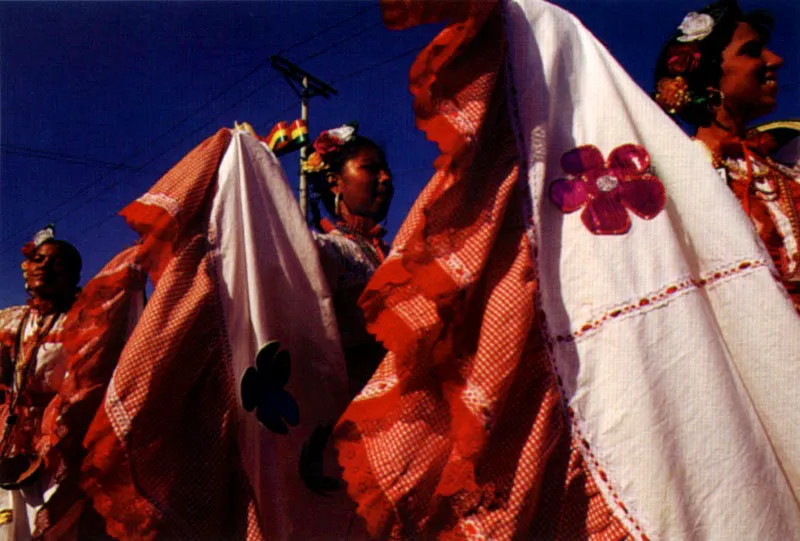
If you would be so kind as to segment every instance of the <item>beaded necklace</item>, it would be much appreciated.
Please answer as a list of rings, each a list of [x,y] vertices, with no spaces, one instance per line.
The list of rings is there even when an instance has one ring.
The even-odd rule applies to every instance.
[[[795,239],[800,239],[800,217],[797,210],[797,203],[792,193],[790,183],[794,181],[772,158],[746,143],[740,143],[740,155],[744,162],[744,169],[746,185],[746,192],[742,202],[743,209],[747,215],[751,217],[751,197],[756,194],[764,201],[776,201],[787,218],[793,235]],[[726,156],[715,154],[715,167],[723,167],[727,169],[738,169],[741,173],[741,167],[735,156]],[[759,181],[768,181],[775,191],[767,191],[758,187]],[[756,165],[763,166],[757,171]],[[800,257],[800,252],[794,258]]]
[[[16,336],[14,355],[14,376],[11,391],[11,398],[2,438],[2,446],[0,446],[0,457],[5,458],[11,440],[10,435],[18,419],[17,408],[19,399],[32,375],[35,371],[36,360],[35,358],[42,341],[52,330],[62,313],[57,311],[53,313],[48,323],[44,325],[45,314],[38,323],[33,343],[25,356],[23,349],[23,333],[31,314],[32,309],[28,308],[21,320]]]
[[[369,224],[352,219],[348,223],[344,221],[340,221],[335,224],[326,219],[322,219],[319,224],[325,233],[329,233],[333,231],[337,231],[357,244],[370,261],[377,267],[383,262],[387,250],[385,242],[382,239],[386,232],[385,228],[378,224],[371,227],[367,227]]]

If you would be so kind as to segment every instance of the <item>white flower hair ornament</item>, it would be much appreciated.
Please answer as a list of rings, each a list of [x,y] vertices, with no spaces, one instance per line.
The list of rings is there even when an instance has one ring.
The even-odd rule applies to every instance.
[[[707,37],[713,32],[715,21],[711,15],[704,13],[690,12],[684,18],[678,29],[683,34],[677,37],[677,41],[682,42],[689,42],[701,40]]]
[[[47,241],[55,238],[55,226],[52,224],[48,224],[47,226],[40,230],[36,232],[32,240],[33,244],[38,248],[42,244]]]
[[[351,124],[345,124],[345,125],[322,132],[313,142],[314,151],[301,165],[303,171],[310,173],[318,173],[328,170],[329,166],[327,156],[338,151],[345,144],[349,142],[355,137],[357,130],[357,125]]]
[[[21,263],[21,267],[25,284],[26,291],[28,290],[27,275],[28,267],[38,248],[47,241],[55,238],[55,227],[52,223],[35,233],[32,240],[24,245],[21,251],[25,259]]]
[[[356,133],[356,129],[354,126],[347,124],[333,129],[331,129],[326,132],[331,136],[338,138],[342,143],[346,143],[350,141]]]

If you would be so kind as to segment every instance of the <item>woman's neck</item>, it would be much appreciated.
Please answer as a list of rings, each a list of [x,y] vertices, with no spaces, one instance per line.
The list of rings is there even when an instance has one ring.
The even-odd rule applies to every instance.
[[[715,149],[719,147],[721,142],[734,138],[744,138],[746,131],[746,123],[742,115],[735,114],[732,110],[724,106],[718,108],[712,121],[709,125],[698,128],[695,137],[704,143],[711,149]]]
[[[364,234],[373,230],[378,223],[374,219],[367,217],[352,215],[345,205],[341,205],[341,215],[337,219],[338,222],[355,231]]]
[[[75,299],[76,293],[73,292],[65,295],[49,298],[43,298],[33,293],[27,304],[41,314],[46,315],[52,313],[68,311]]]

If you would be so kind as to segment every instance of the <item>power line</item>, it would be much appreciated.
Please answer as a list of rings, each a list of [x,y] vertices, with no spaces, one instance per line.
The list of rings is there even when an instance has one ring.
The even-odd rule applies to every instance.
[[[115,163],[67,154],[59,153],[42,149],[37,149],[3,143],[0,148],[5,153],[26,157],[43,159],[72,164],[92,166],[118,170],[126,169],[131,170],[135,170],[135,166],[130,166],[123,163]]]
[[[390,63],[398,60],[415,52],[421,51],[424,47],[418,46],[398,54],[383,61],[378,62],[366,67],[352,72],[343,77],[338,82],[355,77],[362,73]],[[296,102],[290,104],[272,116],[265,124],[269,125],[272,122],[281,118],[284,113],[298,106],[300,102]],[[96,228],[119,214],[115,213],[104,218],[81,230],[78,234],[84,233]],[[432,169],[432,166],[425,166],[427,167],[402,170],[396,172],[405,172],[416,171],[424,169]],[[201,127],[201,129],[212,122],[210,121]]]
[[[306,62],[311,60],[329,51],[331,48],[336,47],[363,35],[364,34],[379,26],[383,26],[383,21],[380,20],[375,23],[366,27],[358,32],[350,34],[345,37],[330,44],[330,46],[309,55],[305,57],[303,61]]]
[[[75,234],[79,235],[95,229],[101,225],[118,216],[118,211],[111,213],[81,230]],[[298,106],[299,105],[299,101],[289,104],[280,111],[276,113],[273,119],[278,119],[286,112]],[[1,276],[6,274],[12,270],[16,269],[16,265],[14,265],[3,269],[0,273]],[[191,135],[203,129],[213,121],[215,117],[196,129]],[[156,160],[172,148],[170,147],[157,156],[153,157],[150,161]],[[118,182],[108,187],[110,189],[120,183]],[[9,250],[7,249],[0,252],[0,254],[6,253]],[[227,110],[217,114],[218,116],[227,112]],[[182,142],[182,140],[177,142],[173,147]],[[229,109],[238,104],[239,103],[234,103]],[[52,221],[56,221],[60,218],[57,218]]]
[[[270,63],[270,59],[266,58],[224,89],[202,104],[194,109],[171,127],[123,158],[124,163],[176,130],[190,119],[222,97],[235,87]],[[99,184],[120,168],[115,168],[80,188],[75,192],[41,214],[35,219],[25,224],[9,235],[0,240],[0,245],[8,242],[19,236],[28,228],[42,221],[43,217],[61,208],[70,202],[75,201],[77,196],[87,193],[91,188]],[[287,47],[283,50],[295,48],[312,41],[375,8],[374,5],[363,9]],[[188,134],[184,134],[178,142],[168,147],[169,151],[198,130],[194,130]],[[144,167],[154,160],[149,161],[138,167],[120,164],[137,172],[142,171]],[[334,48],[337,42],[314,54],[318,56]],[[261,85],[257,90],[264,87],[275,79],[273,78]],[[106,188],[107,191],[121,182],[117,182]],[[76,209],[88,202],[96,198],[90,198],[76,208]],[[6,253],[10,248],[0,250],[0,254]],[[252,96],[256,92],[250,92],[245,98]],[[238,100],[234,105],[240,104],[244,100]],[[221,113],[217,113],[212,119],[218,117]],[[230,108],[222,112],[227,112]],[[161,157],[162,153],[156,157]],[[338,40],[342,42],[347,40]]]
[[[191,132],[185,135],[178,141],[154,157],[140,167],[145,167],[191,136],[208,126],[215,119],[250,97],[256,93],[261,89],[275,80],[270,80],[257,87],[248,94],[222,111],[215,115],[205,123]],[[373,70],[396,61],[417,52],[421,51],[425,47],[417,46],[397,54],[382,61],[377,62],[365,67],[352,71],[336,81],[338,83],[358,76],[369,71]],[[116,211],[114,213],[106,216],[78,232],[78,235],[85,233],[102,225],[118,215]],[[298,106],[298,102],[293,102],[274,115],[271,120],[279,119],[286,112]],[[4,275],[16,268],[16,265],[0,272],[0,276]],[[107,187],[108,191],[123,181],[121,180]],[[96,197],[83,202],[81,206],[96,198]],[[8,249],[0,251],[0,254],[6,253]]]
[[[138,167],[134,168],[134,172],[141,172],[145,167],[164,155],[191,136],[208,126],[212,121],[230,110],[237,105],[245,101],[270,84],[277,80],[273,78],[258,86],[222,111],[217,113],[206,122],[192,131],[182,135],[180,139],[146,162]],[[62,213],[54,217],[48,216],[49,221],[57,221],[61,219],[99,197],[99,196],[90,197],[79,203],[77,207],[65,213]],[[355,74],[362,73],[370,69],[383,65],[407,55],[411,51],[407,51],[395,57],[360,70]],[[340,40],[331,44],[322,50],[313,55],[318,56],[333,49],[347,40]],[[105,191],[110,190],[124,182],[127,179],[123,178],[106,186]],[[48,210],[48,214],[62,207],[70,201],[65,201]],[[0,256],[10,250],[11,246],[0,251]],[[88,190],[88,186],[86,190],[80,190],[75,195],[84,193]],[[36,220],[24,227],[38,223]],[[351,74],[341,80],[349,78],[354,75]],[[6,238],[13,238],[18,232]],[[99,181],[95,181],[90,187],[96,184]],[[362,13],[368,10],[362,10],[358,13]],[[420,46],[414,50],[421,50]],[[231,88],[241,81],[237,81]],[[213,100],[209,100],[207,103],[213,102]],[[306,57],[303,61],[308,61]],[[372,25],[370,28],[378,25]],[[74,197],[69,200],[75,200]],[[250,73],[254,72],[255,68]]]
[[[344,81],[358,76],[365,72],[373,70],[377,68],[395,61],[407,56],[413,53],[421,51],[425,46],[416,46],[416,47],[409,49],[383,61],[379,62],[351,72],[338,79],[334,80],[333,83],[340,83]]]
[[[380,6],[377,4],[373,4],[368,7],[363,9],[348,17],[332,25],[327,27],[321,31],[314,34],[302,40],[280,50],[277,54],[282,55],[286,53],[289,49],[293,49],[301,46],[332,30],[337,28],[349,21],[354,19],[367,12]]]
[[[244,101],[265,87],[270,83],[276,82],[274,79],[257,87],[252,91],[236,102],[232,104],[226,109],[218,113],[212,117],[206,122],[185,135],[180,139],[157,154],[153,156],[145,163],[134,170],[140,173],[146,167],[154,162],[185,141],[190,136],[194,135],[207,127],[218,117],[226,113],[235,106]],[[75,210],[84,206],[95,199],[100,196],[94,196],[83,201],[74,209],[50,218],[50,222],[56,222],[70,214]],[[122,178],[106,186],[106,192],[112,189],[126,181],[127,177]],[[8,247],[0,251],[0,255],[7,253],[12,247]]]
[[[114,212],[113,214],[107,215],[103,218],[95,222],[83,229],[78,232],[77,235],[80,235],[89,231],[93,230],[119,215],[118,212]],[[276,120],[280,118],[284,113],[299,106],[299,100],[298,102],[294,102],[285,107],[280,111],[275,114],[272,118]]]
[[[162,138],[166,135],[173,132],[175,128],[183,124],[198,113],[208,108],[208,106],[217,101],[231,90],[263,68],[267,65],[271,63],[270,57],[267,57],[238,79],[233,83],[199,106],[194,109],[174,125],[171,129],[150,141],[150,144]],[[316,39],[329,32],[373,9],[378,6],[372,5],[357,12],[301,40],[282,49],[281,52],[298,47]],[[332,44],[311,56],[311,58],[315,57],[327,52],[341,43],[348,41],[346,38]],[[380,20],[377,24],[369,26],[368,29],[372,28],[383,22]],[[266,85],[273,80],[268,80],[262,87]],[[308,56],[304,61],[309,60]],[[363,34],[363,31],[357,35]],[[252,93],[247,96],[254,95]]]
[[[340,78],[337,82],[347,80],[401,59],[414,53],[420,51],[425,47],[417,46],[399,53],[382,61],[377,62],[365,67],[353,71]],[[141,166],[144,167],[162,156],[174,147],[181,143],[189,136],[193,135],[206,127],[215,119],[256,93],[262,88],[275,80],[264,83],[236,102],[231,105],[225,110],[218,113],[205,123],[183,137],[180,140],[149,160]],[[79,235],[94,229],[117,216],[117,211],[95,222],[78,232]],[[299,103],[293,102],[274,115],[271,120],[279,119],[286,112],[296,107]],[[123,181],[119,181],[107,187],[109,190]],[[0,275],[8,273],[8,271],[0,272]],[[81,206],[94,199],[83,202]],[[0,254],[7,252],[7,249],[0,252]]]
[[[228,92],[269,63],[269,58],[262,61],[240,78],[210,99],[206,101],[165,131],[123,158],[123,162],[127,161],[149,148],[157,141],[172,133],[198,113],[206,109],[213,103],[218,100]],[[112,173],[120,168],[116,168],[110,172],[102,175],[93,181],[85,185],[69,196],[41,214],[47,215],[75,200],[77,196],[87,193],[90,189],[109,177]],[[0,240],[1,244],[16,237],[29,227],[42,221],[41,215],[36,219],[27,223],[10,235]],[[142,171],[145,166],[153,162],[151,160],[140,166],[125,166],[137,172]],[[261,86],[265,86],[276,79],[273,78]],[[118,182],[106,188],[107,190],[119,184]],[[186,138],[185,134],[177,143],[181,142]],[[0,250],[0,254],[4,254],[7,250]],[[172,145],[167,149],[171,149],[177,145]],[[251,92],[247,97],[252,96]],[[86,201],[94,200],[91,198]]]

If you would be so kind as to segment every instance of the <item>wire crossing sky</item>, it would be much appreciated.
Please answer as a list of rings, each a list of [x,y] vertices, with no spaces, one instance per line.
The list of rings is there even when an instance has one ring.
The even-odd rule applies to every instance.
[[[409,68],[418,52],[440,29],[434,25],[395,33],[383,27],[377,2],[271,1],[261,2],[0,2],[0,195],[0,307],[25,302],[18,250],[36,230],[53,221],[59,237],[75,243],[84,255],[84,283],[116,253],[136,240],[116,212],[141,194],[196,145],[222,127],[232,127],[235,121],[248,121],[264,136],[276,121],[299,118],[299,99],[269,63],[270,54],[281,54],[337,89],[338,96],[311,100],[309,121],[312,138],[321,130],[356,120],[362,133],[385,146],[397,189],[388,225],[393,234],[432,172],[436,149],[416,130],[407,85]],[[652,91],[652,70],[658,50],[687,12],[705,3],[682,0],[571,0],[558,3],[575,14],[592,30],[645,90]],[[779,74],[781,107],[770,118],[800,118],[800,56],[796,34],[800,9],[795,0],[740,1],[744,9],[768,8],[777,18],[772,48],[787,61]],[[281,159],[290,179],[297,178],[297,153]]]

